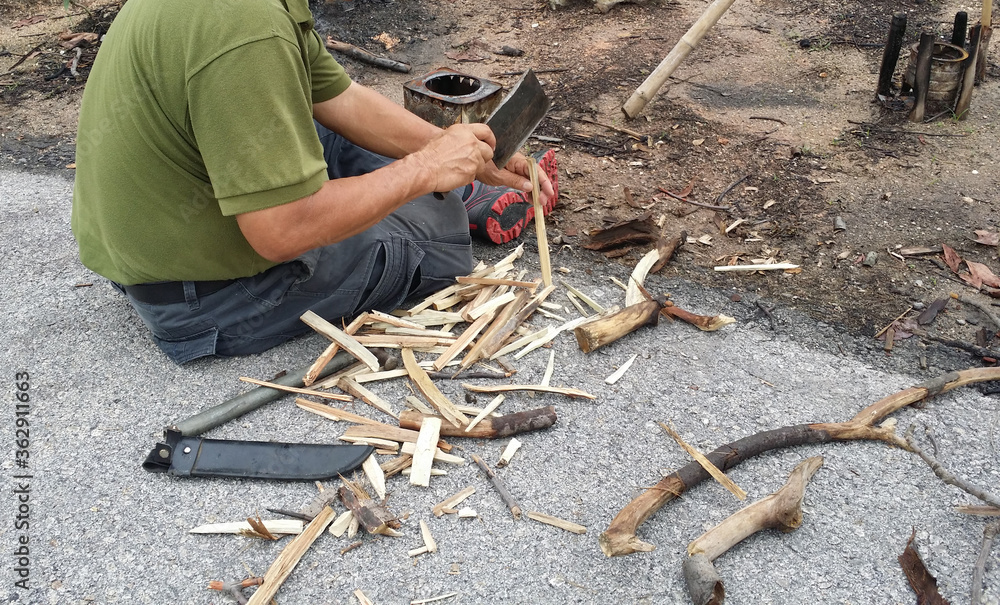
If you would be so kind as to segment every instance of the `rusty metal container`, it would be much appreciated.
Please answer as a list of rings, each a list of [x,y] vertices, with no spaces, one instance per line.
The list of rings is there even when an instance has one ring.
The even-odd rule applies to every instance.
[[[445,68],[440,68],[404,84],[404,107],[418,116],[444,129],[455,123],[476,123],[485,121],[502,100],[502,86],[490,80],[464,74]]]
[[[968,53],[960,47],[943,41],[935,41],[931,64],[930,84],[928,89],[927,100],[939,106],[951,105],[959,88],[962,75],[962,62],[968,57]],[[905,75],[905,82],[912,88],[914,83],[918,49],[919,44],[914,44],[910,49],[909,61]]]

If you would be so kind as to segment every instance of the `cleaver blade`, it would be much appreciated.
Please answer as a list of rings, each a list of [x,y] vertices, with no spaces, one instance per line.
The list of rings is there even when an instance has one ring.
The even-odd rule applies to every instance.
[[[540,83],[533,71],[528,69],[507,96],[488,118],[486,123],[491,129],[496,139],[496,144],[493,161],[501,170],[513,155],[524,145],[551,106],[551,101],[545,94]]]

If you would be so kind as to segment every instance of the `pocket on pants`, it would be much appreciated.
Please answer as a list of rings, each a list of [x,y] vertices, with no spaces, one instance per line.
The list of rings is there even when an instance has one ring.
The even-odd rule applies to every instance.
[[[399,307],[407,297],[415,273],[425,254],[421,248],[401,233],[391,233],[389,239],[379,241],[376,245],[376,251],[365,290],[354,312],[356,314],[374,309],[389,312]],[[381,275],[377,274],[381,267]],[[381,264],[378,260],[385,260]]]
[[[154,341],[169,358],[179,365],[201,357],[215,355],[219,330],[214,326],[192,335],[181,338],[162,338],[153,334]]]

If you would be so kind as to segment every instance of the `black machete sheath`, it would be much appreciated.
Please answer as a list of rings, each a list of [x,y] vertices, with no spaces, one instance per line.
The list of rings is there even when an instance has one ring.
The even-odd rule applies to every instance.
[[[351,471],[360,466],[374,451],[374,447],[355,445],[310,444],[211,439],[183,436],[177,431],[168,429],[164,443],[158,443],[146,458],[143,468],[151,472],[164,472],[170,475],[184,477],[221,477],[281,480],[317,480],[328,479]]]

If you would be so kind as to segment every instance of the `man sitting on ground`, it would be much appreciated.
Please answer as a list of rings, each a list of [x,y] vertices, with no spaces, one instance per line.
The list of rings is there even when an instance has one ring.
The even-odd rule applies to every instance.
[[[456,125],[441,131],[373,91],[352,81],[326,50],[314,28],[306,0],[128,0],[107,33],[91,72],[81,106],[72,223],[83,264],[109,279],[125,293],[163,351],[178,364],[207,355],[238,355],[263,351],[308,330],[297,318],[308,309],[331,320],[373,309],[392,311],[407,299],[432,293],[472,269],[471,234],[500,244],[518,236],[533,216],[526,158],[518,153],[501,171],[491,160],[496,140],[483,124]],[[554,151],[538,154],[543,208],[547,215],[557,201]]]

